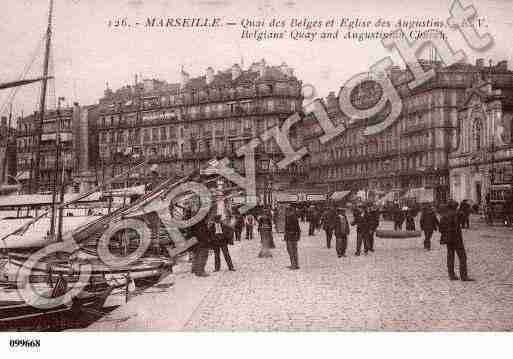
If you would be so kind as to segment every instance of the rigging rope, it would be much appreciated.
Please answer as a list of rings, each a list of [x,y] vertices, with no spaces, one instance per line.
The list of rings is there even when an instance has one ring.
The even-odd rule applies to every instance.
[[[42,49],[44,41],[46,38],[46,33],[41,39],[38,45],[33,53],[31,57],[31,61],[26,65],[22,72],[20,76],[17,80],[20,81],[24,79],[30,70],[35,61],[40,55],[40,50]],[[6,100],[2,105],[0,109],[0,113],[4,113],[5,110],[8,104],[9,104],[14,101],[13,100],[20,88],[21,87],[14,87],[11,91]]]

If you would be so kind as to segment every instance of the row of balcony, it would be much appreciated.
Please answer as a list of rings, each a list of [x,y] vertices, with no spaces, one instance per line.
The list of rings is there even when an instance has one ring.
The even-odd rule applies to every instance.
[[[138,119],[134,122],[129,123],[127,122],[120,122],[105,124],[98,121],[97,126],[98,129],[126,129],[150,126],[158,126],[166,124],[176,124],[177,121],[184,122],[188,122],[204,120],[218,120],[236,118],[243,116],[262,115],[269,116],[282,116],[291,114],[293,111],[288,107],[283,106],[269,110],[259,106],[257,109],[245,112],[239,113],[228,111],[213,111],[208,113],[204,112],[199,112],[196,114],[185,114],[174,119],[156,119],[148,120]]]
[[[193,152],[189,151],[182,152],[184,154],[174,153],[165,155],[161,154],[152,155],[149,159],[150,162],[171,162],[187,160],[209,160],[215,157],[220,158],[226,157],[231,158],[239,157],[235,149],[224,149],[222,150],[206,150]],[[123,164],[134,163],[134,159],[128,156],[121,155],[114,157],[104,157],[102,165],[117,164]],[[263,157],[276,157],[281,155],[280,149],[276,149],[269,151],[267,151],[260,147],[255,148],[255,155],[257,159]]]
[[[282,89],[276,88],[272,91],[268,90],[256,90],[236,91],[220,93],[215,93],[205,96],[198,95],[196,96],[185,95],[177,98],[172,102],[155,100],[145,105],[144,103],[139,106],[136,104],[132,104],[128,106],[120,105],[115,105],[114,108],[102,108],[100,111],[101,114],[114,113],[125,111],[156,109],[162,108],[184,106],[239,100],[248,100],[258,98],[267,98],[271,97],[284,98],[299,98],[301,95],[301,91],[299,88],[295,89]]]
[[[367,162],[386,158],[390,157],[403,156],[407,156],[419,152],[424,152],[430,150],[436,150],[432,146],[426,145],[414,145],[416,146],[411,146],[406,149],[402,151],[397,150],[397,149],[386,151],[369,154],[357,154],[349,156],[344,156],[340,158],[328,158],[316,160],[313,166],[316,167],[321,167],[329,165],[343,165],[347,164],[356,163]]]
[[[56,168],[55,162],[48,162],[50,163],[41,162],[40,166],[40,170],[45,171],[51,171],[55,172]],[[18,163],[16,167],[17,167],[17,172],[30,170],[35,166],[25,163],[24,164]],[[72,170],[74,168],[75,162],[73,161],[66,161],[64,164],[64,169],[68,170]],[[62,161],[60,167],[59,165],[59,170],[63,169],[62,168]]]
[[[416,176],[425,177],[431,175],[443,175],[447,173],[447,168],[426,168],[421,170],[417,168],[411,168],[409,169],[403,169],[399,170],[395,169],[379,170],[372,170],[355,173],[348,174],[344,174],[341,176],[331,176],[325,175],[321,172],[316,178],[321,179],[328,181],[354,180],[371,179],[378,179],[396,177],[409,177]]]
[[[250,138],[255,136],[252,128],[246,128],[241,131],[237,129],[221,130],[210,131],[194,132],[188,132],[185,138],[190,139],[207,139],[215,137],[218,138],[223,138],[227,135],[229,137],[233,137]],[[158,137],[160,138],[153,140],[149,138],[146,138],[141,142],[140,138],[132,138],[127,141],[117,140],[112,141],[117,144],[122,144],[126,143],[130,145],[139,145],[142,143],[157,143],[171,141],[176,140],[178,137],[176,133],[166,136],[166,138]],[[104,138],[100,138],[100,143],[103,144],[107,143],[111,144],[111,141],[107,141],[106,142]]]

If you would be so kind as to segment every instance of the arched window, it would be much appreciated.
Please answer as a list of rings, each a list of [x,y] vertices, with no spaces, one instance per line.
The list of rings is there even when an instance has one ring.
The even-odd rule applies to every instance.
[[[482,129],[481,122],[480,120],[476,120],[474,123],[473,128],[473,136],[474,146],[476,150],[480,150],[481,148],[481,140],[482,134],[481,136]]]

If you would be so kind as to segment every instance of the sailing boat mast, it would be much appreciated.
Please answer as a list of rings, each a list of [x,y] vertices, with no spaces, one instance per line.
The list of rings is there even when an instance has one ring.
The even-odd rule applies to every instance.
[[[10,131],[12,116],[12,102],[10,105],[9,119],[8,122],[8,126],[6,130],[5,137],[5,149],[2,166],[1,178],[1,182],[2,184],[6,183],[6,175],[7,163],[8,151],[11,134],[11,129]]]
[[[52,27],[53,0],[50,0],[49,6],[48,23],[46,34],[46,38],[45,53],[43,69],[43,76],[41,90],[39,114],[39,120],[36,126],[36,134],[37,138],[36,143],[36,149],[34,169],[34,173],[32,177],[31,192],[38,192],[38,186],[40,182],[40,146],[42,137],[44,117],[46,106],[46,97],[48,78],[49,61],[51,45]]]

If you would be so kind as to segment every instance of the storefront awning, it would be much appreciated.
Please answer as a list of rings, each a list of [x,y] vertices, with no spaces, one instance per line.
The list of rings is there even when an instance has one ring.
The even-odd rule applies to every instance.
[[[378,203],[383,204],[384,204],[389,201],[394,201],[398,198],[398,194],[399,195],[397,191],[391,191],[387,193],[383,196],[384,197],[379,198]]]
[[[22,172],[18,172],[16,176],[16,179],[21,181],[24,180],[28,180],[30,179],[30,175],[29,171],[20,171]]]
[[[433,202],[434,200],[434,191],[433,189],[423,188],[411,188],[404,194],[402,198],[407,199],[414,199],[418,202],[420,203]]]
[[[298,200],[298,195],[284,192],[278,192],[273,194],[273,198],[278,202],[297,202]]]
[[[52,204],[52,195],[34,194],[30,194],[28,195],[11,195],[3,197],[0,197],[0,208],[5,207],[21,207],[48,206]],[[95,202],[101,199],[101,192],[95,192],[87,197],[82,199],[77,202]],[[66,194],[64,197],[64,202],[70,201],[78,195],[74,194]]]
[[[306,199],[309,202],[325,201],[327,197],[325,194],[307,194]]]
[[[118,197],[134,195],[141,195],[145,194],[145,188],[144,184],[139,186],[128,187],[126,188],[115,189],[108,191],[104,191],[104,195],[109,195],[114,197]]]
[[[338,201],[342,200],[349,195],[350,191],[336,191],[338,192],[334,192],[330,197],[331,200],[334,201]]]

